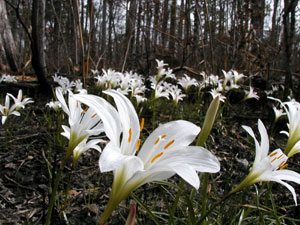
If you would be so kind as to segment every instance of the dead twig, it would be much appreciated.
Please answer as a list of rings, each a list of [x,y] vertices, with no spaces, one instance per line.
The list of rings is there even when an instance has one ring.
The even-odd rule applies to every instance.
[[[32,191],[36,191],[36,190],[30,187],[25,186],[18,183],[14,180],[10,178],[6,175],[3,176],[9,181],[13,183],[19,187],[24,189]]]

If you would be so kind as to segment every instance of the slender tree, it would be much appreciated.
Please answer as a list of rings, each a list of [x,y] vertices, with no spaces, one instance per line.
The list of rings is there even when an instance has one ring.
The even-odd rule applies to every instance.
[[[35,71],[38,80],[40,85],[41,89],[42,92],[48,95],[52,94],[52,92],[51,87],[46,78],[46,74],[45,53],[45,48],[46,48],[44,40],[45,38],[45,0],[33,0],[32,3],[32,17],[31,15],[32,33],[31,46],[32,54],[32,66]]]
[[[18,70],[18,61],[17,63],[18,56],[16,46],[13,35],[12,34],[11,27],[8,19],[5,1],[4,0],[0,0],[0,16],[1,20],[0,25],[0,41],[1,45],[0,52],[1,53],[3,60],[5,59],[9,66],[12,71],[17,72]],[[7,56],[5,57],[2,56]]]

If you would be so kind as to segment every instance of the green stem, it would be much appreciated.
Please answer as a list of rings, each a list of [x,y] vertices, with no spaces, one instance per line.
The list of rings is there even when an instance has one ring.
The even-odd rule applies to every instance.
[[[231,197],[233,193],[236,193],[234,192],[230,192],[225,196],[218,202],[214,205],[208,210],[206,211],[204,215],[202,215],[200,219],[197,223],[197,225],[203,224],[202,223],[209,214],[218,206],[225,201],[230,197]]]
[[[67,162],[71,155],[70,152],[72,153],[73,150],[70,150],[70,148],[68,148],[66,155],[60,167],[57,175],[56,176],[53,189],[52,190],[52,191],[48,208],[48,212],[47,213],[45,225],[50,225],[51,222],[52,212],[54,205],[58,188],[59,183],[62,175],[63,170]]]
[[[181,179],[179,184],[178,191],[175,198],[172,209],[171,208],[171,213],[168,221],[168,225],[174,224],[173,223],[173,218],[175,214],[177,206],[178,203],[184,187],[185,181],[182,179]]]
[[[206,214],[207,202],[207,194],[208,182],[209,174],[205,173],[204,175],[204,179],[203,180],[201,193],[202,199],[202,204],[201,215],[205,215]],[[206,224],[205,220],[204,222],[203,220],[203,224]]]
[[[66,190],[65,191],[64,202],[63,207],[63,211],[65,211],[69,197],[69,195],[71,183],[72,178],[73,174],[74,166],[73,168],[69,176],[69,177]]]
[[[104,225],[106,221],[110,216],[118,204],[115,200],[112,195],[111,196],[107,205],[99,221],[98,220],[98,225]]]
[[[153,109],[152,124],[152,130],[156,129],[155,128],[155,123],[156,115],[156,111],[155,102],[156,104],[155,100],[153,100],[153,104],[152,105]]]

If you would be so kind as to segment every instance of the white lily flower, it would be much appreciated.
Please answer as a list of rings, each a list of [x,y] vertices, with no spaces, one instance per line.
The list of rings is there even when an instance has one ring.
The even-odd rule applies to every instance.
[[[227,84],[229,80],[230,81],[233,77],[233,75],[232,71],[226,72],[227,71],[222,70],[224,77],[225,78],[222,85],[224,89]]]
[[[70,81],[67,77],[59,76],[55,73],[54,77],[53,75],[52,77],[54,81],[58,83],[62,90],[63,94],[65,94],[70,90],[71,92],[72,88],[76,85],[76,83],[72,81],[70,83]]]
[[[73,163],[77,163],[76,162],[80,155],[84,153],[85,152],[90,149],[94,149],[100,152],[101,152],[101,150],[100,146],[97,145],[100,143],[105,143],[105,141],[101,139],[93,139],[89,141],[86,141],[89,139],[85,138],[77,145],[73,151]]]
[[[5,98],[5,104],[3,105],[0,104],[0,112],[2,117],[1,120],[2,124],[5,124],[6,121],[8,116],[11,115],[20,116],[20,113],[16,111],[15,112],[16,107],[15,103],[14,105],[10,106],[10,98],[8,93]]]
[[[187,121],[181,120],[170,122],[160,126],[150,134],[139,151],[140,141],[139,137],[141,128],[139,122],[136,112],[131,102],[123,95],[113,90],[103,92],[113,97],[117,107],[118,111],[111,105],[103,99],[97,96],[91,95],[76,95],[77,99],[95,110],[102,120],[104,125],[105,131],[110,141],[104,149],[100,157],[99,163],[100,171],[105,172],[114,171],[114,180],[110,200],[101,220],[105,221],[116,207],[123,200],[134,190],[144,184],[153,181],[159,181],[167,179],[176,174],[177,174],[198,190],[200,183],[197,171],[214,173],[219,171],[220,165],[216,157],[207,150],[201,147],[189,146],[200,132],[200,128],[192,123]],[[119,139],[122,133],[122,140]]]
[[[232,70],[233,76],[234,80],[233,78],[234,84],[237,84],[240,79],[246,76],[242,74],[237,72],[238,71]]]
[[[188,75],[184,74],[184,78],[183,76],[182,78],[178,80],[178,82],[182,87],[185,91],[186,93],[190,87],[193,86],[197,86],[199,85],[196,79],[192,78],[191,79]]]
[[[243,100],[244,101],[251,98],[255,98],[255,99],[259,100],[259,95],[258,97],[257,92],[255,92],[253,87],[250,86],[249,89],[250,89],[249,91],[245,90],[245,94],[246,94]]]
[[[182,93],[182,90],[177,86],[173,86],[175,85],[171,86],[170,91],[169,89],[169,94],[170,94],[173,100],[175,107],[178,103],[178,102],[183,100],[183,99],[186,95]]]
[[[173,70],[169,68],[168,69],[167,71],[166,69],[165,76],[166,78],[170,78],[176,80],[176,77],[174,73],[173,75]]]
[[[30,98],[24,98],[22,101],[23,96],[21,88],[18,93],[17,98],[15,98],[12,94],[8,93],[9,96],[14,100],[15,108],[18,112],[21,108],[25,108],[25,105],[31,103],[35,102]]]
[[[300,147],[297,151],[294,146],[300,141],[300,103],[295,101],[290,101],[288,102],[284,102],[283,105],[288,117],[289,123],[288,125],[289,129],[288,141],[285,150],[285,154],[286,154],[290,157],[295,154],[299,152],[300,152]],[[293,149],[293,151],[290,150]]]
[[[8,83],[16,83],[17,81],[15,76],[12,76],[8,74],[3,74],[0,80],[0,84],[1,82],[2,81]]]
[[[99,73],[99,71],[97,69],[93,70],[95,69],[91,69],[92,74],[94,75],[98,75]]]
[[[74,87],[75,86],[74,92],[81,92],[82,89],[83,91],[83,84],[80,79],[76,79],[78,80],[75,80],[74,85],[75,83]]]
[[[280,103],[286,112],[289,121],[288,126],[289,132],[282,131],[281,133],[287,134],[288,138],[288,140],[284,153],[289,157],[290,157],[299,152],[300,152],[300,148],[298,148],[299,144],[297,144],[300,140],[300,103],[294,100],[287,102],[282,103],[279,99],[271,97],[267,97],[270,99],[280,102]]]
[[[68,102],[68,106],[63,96],[62,89],[60,88],[56,88],[56,96],[61,105],[63,110],[69,117],[69,127],[64,125],[62,127],[64,131],[62,135],[69,139],[69,150],[68,154],[71,154],[78,144],[82,142],[83,140],[88,138],[91,136],[97,135],[103,132],[103,125],[100,121],[99,116],[90,108],[82,109],[80,104],[74,97],[73,93],[69,90]]]
[[[161,61],[157,59],[155,59],[157,63],[157,71],[158,69],[157,75],[158,81],[161,77],[162,76],[166,74],[166,71],[163,67],[169,64],[164,63],[164,62],[162,59]]]
[[[217,86],[218,84],[221,80],[220,81],[219,76],[211,74],[208,78],[209,82],[209,84],[214,85],[212,86]]]
[[[285,114],[282,108],[281,109],[277,109],[274,105],[274,107],[272,107],[275,115],[275,122],[279,120],[278,119],[282,116],[287,114],[286,113]]]
[[[214,99],[219,96],[220,100],[220,101],[224,102],[226,98],[226,97],[222,95],[222,94],[217,91],[217,89],[212,89],[209,93],[212,95],[213,99]]]
[[[247,126],[242,126],[249,134],[253,138],[255,143],[256,153],[254,163],[248,175],[232,192],[232,193],[240,190],[245,187],[249,186],[255,183],[263,181],[273,181],[281,184],[285,186],[292,193],[296,206],[297,204],[296,193],[293,187],[289,184],[282,180],[292,181],[300,184],[300,174],[290,170],[285,169],[287,165],[286,163],[288,158],[280,149],[276,149],[268,155],[269,149],[269,138],[266,129],[261,120],[258,120],[258,128],[260,135],[261,143],[258,142],[252,129]]]
[[[107,76],[101,75],[99,75],[94,78],[98,81],[96,81],[96,85],[102,88],[104,88],[107,81]]]
[[[144,102],[148,100],[147,98],[137,94],[138,95],[132,95],[135,97],[138,104],[142,102]]]
[[[230,85],[228,89],[230,90],[233,89],[238,89],[240,86],[237,84],[233,82],[235,81],[231,80],[230,81]]]
[[[51,109],[52,108],[55,112],[59,111],[59,110],[61,107],[61,103],[58,101],[51,101],[45,105]]]
[[[116,88],[119,84],[123,75],[122,73],[118,72],[114,71],[116,70],[108,69],[107,71],[103,69],[102,70],[104,74],[103,76],[107,77],[106,78],[106,86],[107,84],[106,88],[108,89],[112,89]]]

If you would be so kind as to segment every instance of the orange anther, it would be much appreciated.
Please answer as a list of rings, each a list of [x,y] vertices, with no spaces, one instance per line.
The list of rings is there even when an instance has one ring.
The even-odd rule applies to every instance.
[[[140,133],[143,129],[144,125],[144,118],[142,118],[140,126]]]
[[[136,150],[137,151],[139,151],[141,142],[141,139],[139,139],[137,143]]]
[[[271,154],[268,156],[271,157],[275,156],[278,152],[275,152]]]
[[[132,134],[132,129],[130,127],[129,132],[128,142],[131,142]]]
[[[281,170],[287,167],[288,165],[289,164],[285,164],[279,168]]]
[[[164,152],[161,152],[154,157],[153,158],[151,161],[151,163],[154,163],[155,160],[163,155]]]
[[[176,141],[174,140],[170,141],[166,146],[165,144],[164,149],[166,149]]]

